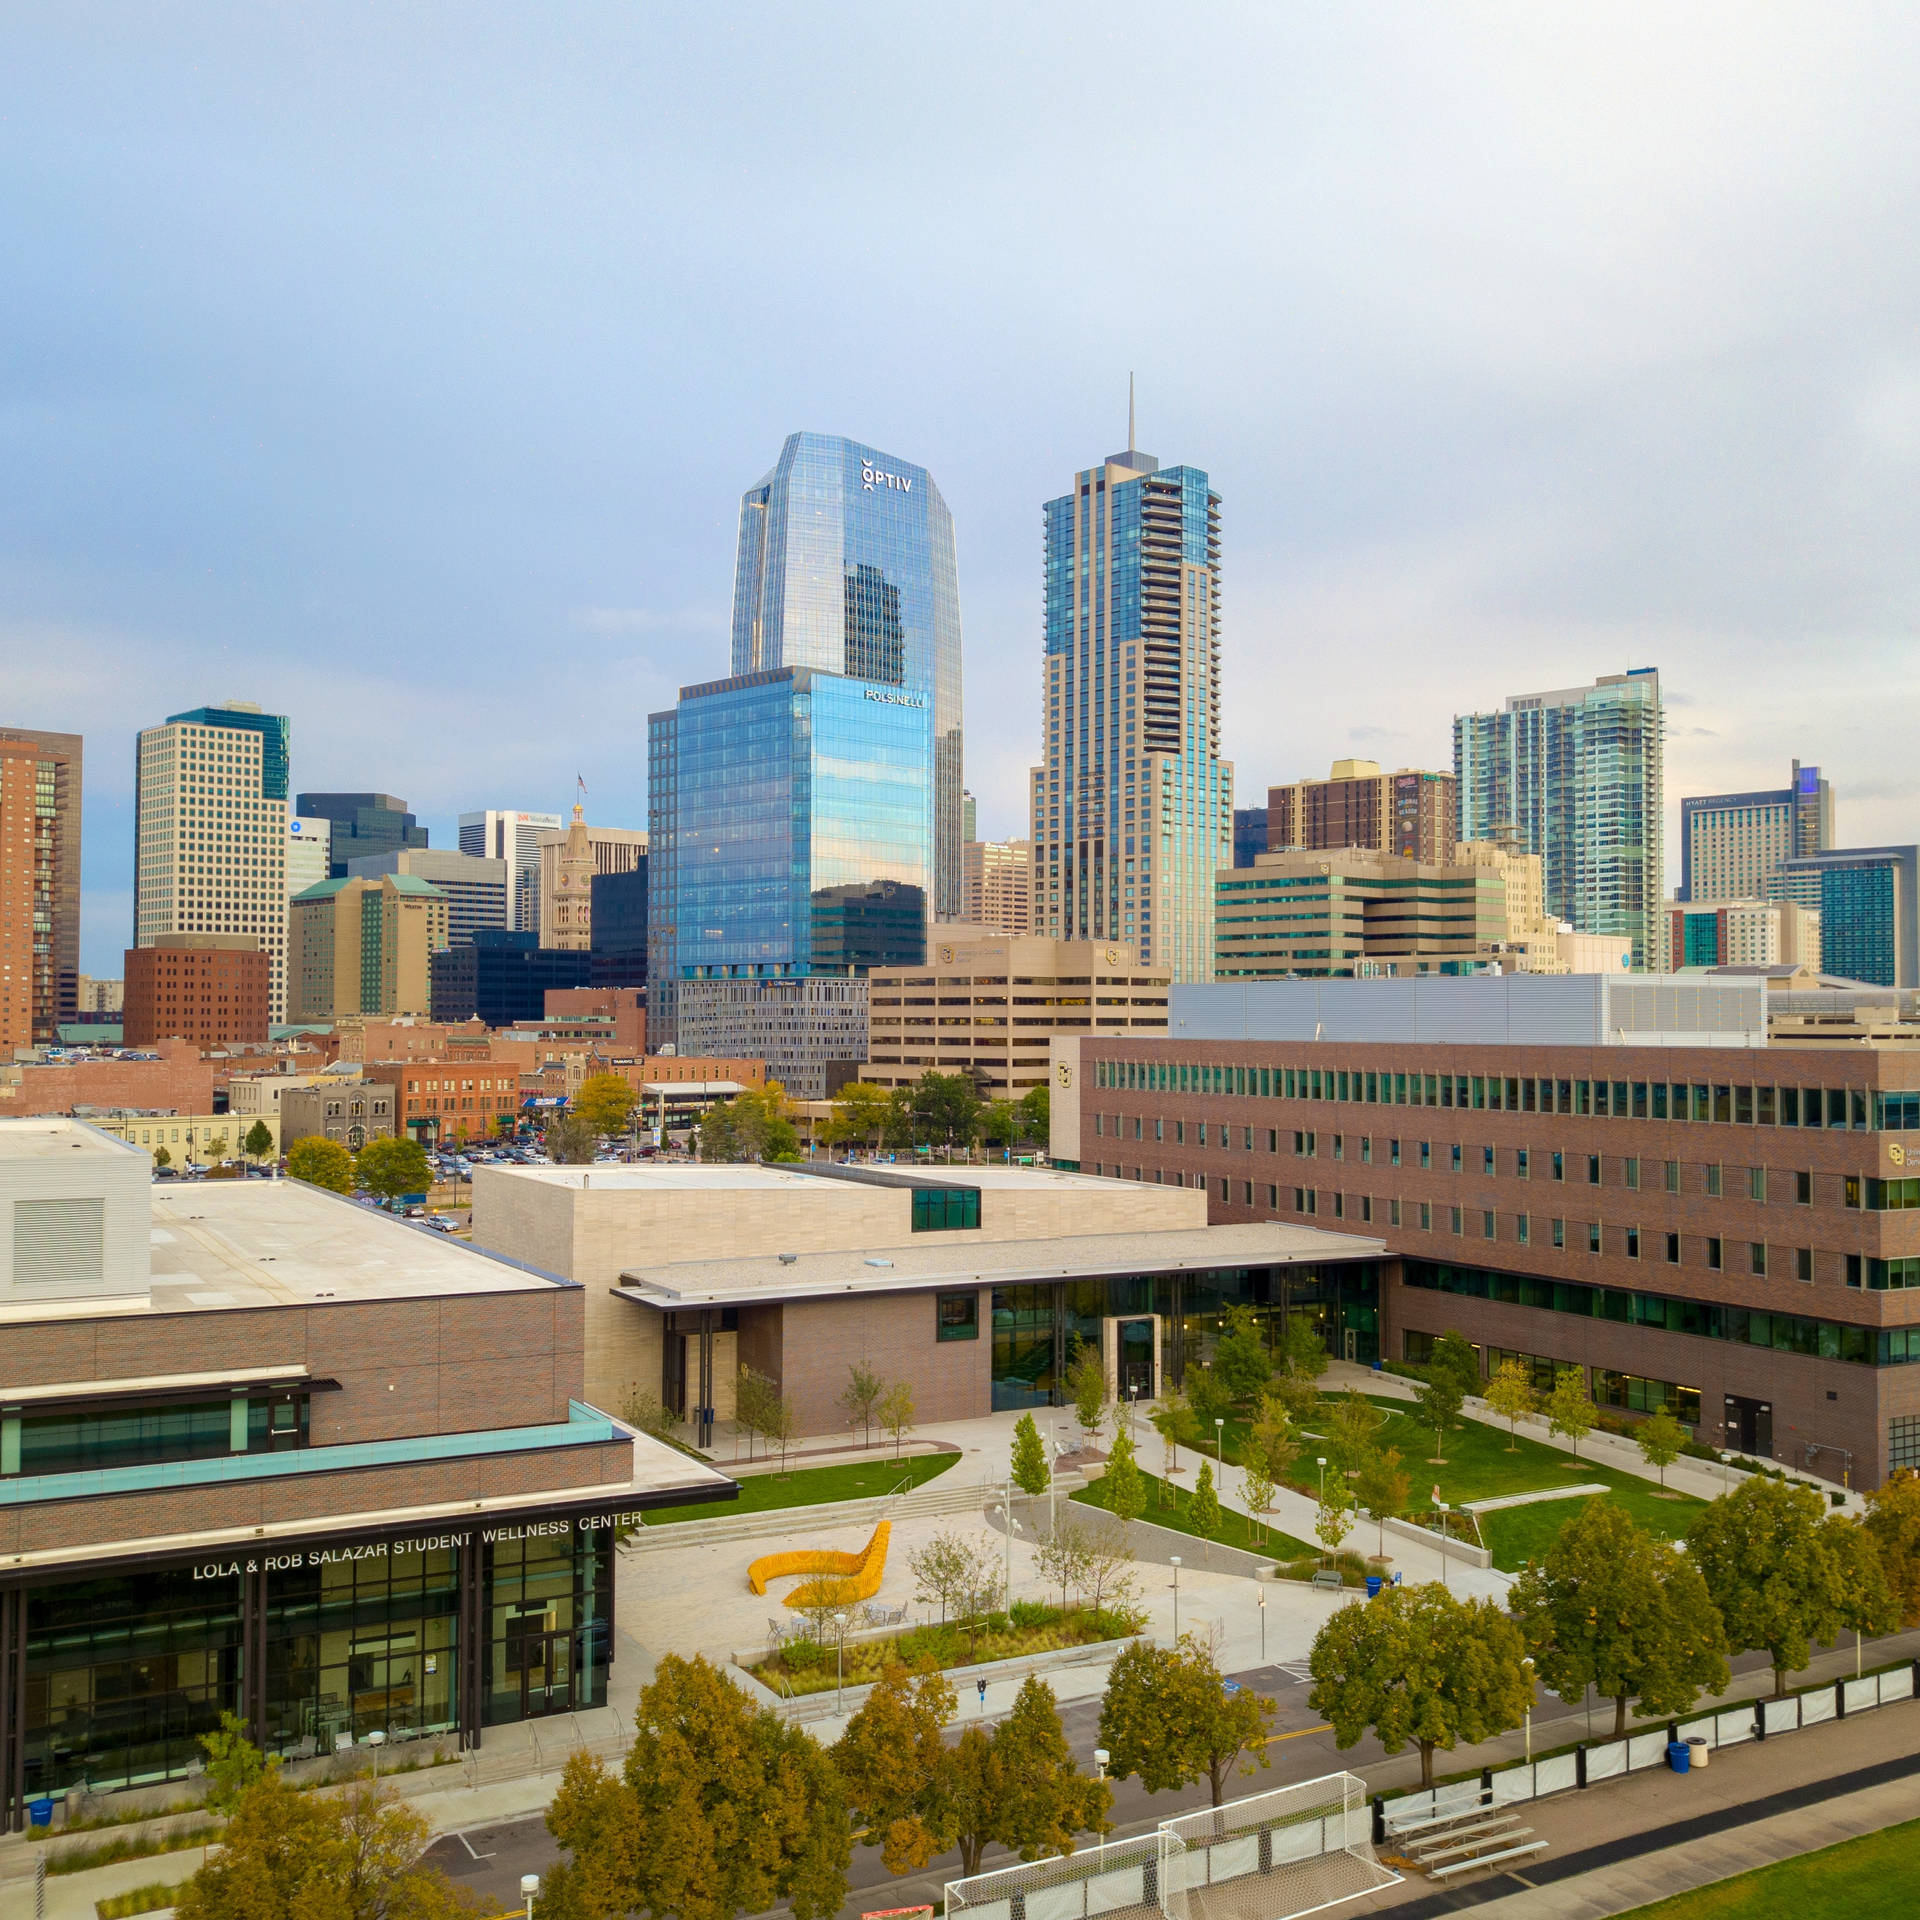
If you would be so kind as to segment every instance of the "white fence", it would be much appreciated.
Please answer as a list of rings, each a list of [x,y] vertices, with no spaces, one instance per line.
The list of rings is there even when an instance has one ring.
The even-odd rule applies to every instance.
[[[1483,1792],[1494,1807],[1517,1804],[1664,1764],[1669,1739],[1704,1741],[1711,1750],[1761,1740],[1915,1698],[1916,1665],[1910,1664],[1872,1675],[1822,1686],[1780,1700],[1762,1699],[1616,1740],[1489,1772],[1483,1779]],[[1381,1839],[1383,1808],[1390,1806],[1396,1824],[1432,1813],[1437,1803],[1462,1791],[1457,1784],[1375,1802],[1374,1838]]]

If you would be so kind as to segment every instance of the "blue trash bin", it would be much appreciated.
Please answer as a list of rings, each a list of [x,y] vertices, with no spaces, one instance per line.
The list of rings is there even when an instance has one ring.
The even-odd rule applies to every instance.
[[[30,1825],[35,1828],[50,1828],[52,1821],[54,1802],[52,1798],[44,1796],[29,1800],[28,1807]]]
[[[1667,1744],[1666,1753],[1669,1766],[1674,1773],[1683,1774],[1690,1771],[1691,1751],[1687,1741],[1672,1741]]]
[[[1366,1592],[1369,1600],[1378,1596],[1382,1589],[1383,1583],[1382,1575],[1370,1574],[1366,1576]]]

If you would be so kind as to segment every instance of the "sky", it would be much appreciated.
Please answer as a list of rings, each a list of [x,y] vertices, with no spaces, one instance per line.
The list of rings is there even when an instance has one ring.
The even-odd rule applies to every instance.
[[[964,5],[51,6],[0,6],[0,720],[86,735],[84,968],[117,976],[130,925],[133,735],[176,709],[236,697],[291,715],[295,787],[397,792],[446,845],[463,807],[566,808],[583,776],[594,822],[645,825],[645,714],[725,669],[738,501],[795,429],[845,433],[930,468],[956,519],[966,651],[966,770],[985,835],[1024,831],[1024,776],[1039,748],[1041,504],[1125,441],[1127,375],[1137,375],[1141,446],[1208,471],[1223,498],[1224,736],[1243,806],[1341,756],[1448,766],[1452,715],[1639,665],[1660,668],[1668,707],[1669,874],[1680,795],[1783,784],[1796,755],[1833,778],[1843,844],[1920,839],[1920,139],[1920,14],[1899,6]]]

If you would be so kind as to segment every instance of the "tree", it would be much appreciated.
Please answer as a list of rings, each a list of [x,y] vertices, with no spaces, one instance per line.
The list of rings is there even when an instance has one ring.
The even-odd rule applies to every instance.
[[[1044,1682],[1030,1675],[1020,1688],[1011,1712],[990,1737],[978,1724],[965,1727],[945,1769],[943,1817],[947,1845],[959,1846],[963,1877],[977,1873],[986,1847],[994,1843],[1013,1849],[1023,1861],[1073,1852],[1079,1832],[1105,1833],[1112,1792],[1107,1783],[1079,1774],[1060,1726],[1055,1696]]]
[[[432,1171],[425,1152],[417,1141],[393,1136],[380,1136],[371,1140],[360,1150],[355,1163],[355,1173],[360,1185],[386,1199],[392,1199],[405,1194],[426,1192],[432,1184]]]
[[[1048,1144],[1050,1135],[1050,1087],[1043,1083],[1030,1089],[1019,1103],[1021,1135],[1024,1139],[1044,1146]]]
[[[657,1395],[634,1386],[626,1394],[621,1405],[621,1416],[625,1421],[650,1437],[665,1442],[671,1441],[678,1422],[676,1417]]]
[[[1137,1603],[1140,1589],[1133,1571],[1133,1555],[1120,1528],[1109,1525],[1087,1533],[1082,1589],[1094,1613],[1132,1609]]]
[[[548,1156],[555,1165],[590,1165],[598,1152],[598,1131],[585,1116],[576,1111],[569,1110],[554,1117],[547,1123],[543,1145]]]
[[[1519,1360],[1508,1360],[1500,1364],[1488,1382],[1485,1397],[1490,1408],[1497,1416],[1508,1420],[1510,1431],[1509,1451],[1517,1451],[1517,1424],[1520,1418],[1528,1417],[1536,1411],[1537,1401],[1528,1366]]]
[[[912,1678],[898,1661],[890,1661],[830,1753],[847,1793],[852,1822],[865,1845],[881,1847],[883,1864],[894,1875],[921,1870],[951,1842],[942,1831],[944,1777],[951,1761],[941,1730],[954,1715],[957,1696],[942,1673],[928,1668]]]
[[[1131,1435],[1122,1427],[1115,1435],[1104,1471],[1103,1482],[1107,1509],[1122,1526],[1138,1518],[1145,1508],[1146,1494],[1144,1479],[1138,1467]]]
[[[1280,1375],[1269,1392],[1268,1399],[1277,1402],[1294,1424],[1303,1430],[1319,1420],[1321,1410],[1320,1390],[1312,1377],[1288,1370]]]
[[[1520,1631],[1492,1600],[1457,1601],[1442,1585],[1428,1583],[1414,1588],[1386,1587],[1374,1601],[1337,1610],[1317,1634],[1308,1663],[1315,1683],[1308,1704],[1333,1726],[1340,1749],[1352,1747],[1370,1729],[1390,1756],[1413,1744],[1421,1756],[1421,1787],[1433,1786],[1433,1752],[1481,1741],[1520,1725],[1532,1697]]]
[[[1227,1781],[1236,1767],[1244,1774],[1269,1764],[1264,1745],[1275,1702],[1245,1689],[1229,1695],[1210,1651],[1188,1634],[1173,1650],[1137,1641],[1122,1651],[1111,1669],[1099,1720],[1099,1744],[1110,1752],[1109,1770],[1115,1778],[1138,1777],[1149,1792],[1177,1789],[1202,1776],[1209,1780],[1213,1806],[1221,1806]]]
[[[1550,1432],[1570,1439],[1574,1456],[1577,1460],[1579,1445],[1596,1423],[1597,1411],[1588,1393],[1582,1371],[1578,1368],[1564,1368],[1557,1371],[1553,1388],[1547,1399],[1545,1407]]]
[[[1068,1515],[1060,1517],[1036,1552],[1036,1563],[1047,1579],[1060,1585],[1062,1612],[1067,1610],[1071,1592],[1084,1584],[1088,1573],[1092,1551],[1091,1537]]]
[[[1359,1467],[1367,1454],[1374,1450],[1379,1432],[1385,1421],[1385,1414],[1356,1390],[1350,1389],[1335,1402],[1329,1426],[1328,1449],[1332,1470],[1343,1475]]]
[[[911,1089],[911,1121],[915,1144],[943,1144],[950,1150],[957,1146],[970,1147],[977,1133],[984,1104],[970,1078],[961,1074],[944,1074],[929,1070]]]
[[[248,1790],[279,1767],[278,1757],[269,1760],[248,1740],[243,1722],[232,1712],[222,1711],[218,1729],[197,1739],[207,1757],[204,1774],[207,1785],[206,1801],[210,1809],[222,1815],[232,1815]]]
[[[433,1835],[424,1816],[369,1780],[357,1781],[336,1797],[295,1792],[270,1768],[241,1792],[218,1846],[175,1898],[175,1912],[185,1920],[381,1920],[448,1920],[498,1910],[482,1906],[422,1860]]]
[[[1168,1390],[1161,1404],[1153,1409],[1149,1419],[1163,1440],[1166,1471],[1170,1474],[1178,1471],[1178,1449],[1180,1445],[1197,1446],[1200,1429],[1199,1420],[1178,1388]]]
[[[988,1102],[981,1117],[979,1132],[982,1141],[986,1146],[1010,1149],[1019,1137],[1020,1118],[1018,1105],[1010,1100],[996,1099]]]
[[[1257,1535],[1263,1540],[1276,1502],[1277,1489],[1261,1457],[1250,1452],[1244,1459],[1241,1470],[1241,1498]]]
[[[700,1159],[705,1163],[774,1162],[799,1158],[799,1136],[787,1111],[784,1086],[771,1080],[762,1088],[743,1092],[730,1101],[710,1108],[701,1120],[699,1132]]]
[[[1030,1412],[1023,1412],[1016,1423],[1012,1444],[1010,1472],[1013,1483],[1031,1498],[1047,1491],[1051,1476],[1044,1444]]]
[[[635,1105],[635,1090],[623,1076],[613,1073],[602,1073],[585,1078],[570,1104],[571,1111],[580,1118],[598,1135],[614,1135],[627,1130]]]
[[[1337,1555],[1351,1525],[1352,1513],[1348,1492],[1343,1480],[1329,1481],[1318,1505],[1314,1530],[1330,1561]]]
[[[242,1152],[249,1159],[256,1162],[263,1160],[273,1153],[275,1144],[273,1132],[263,1119],[256,1118],[243,1137],[241,1143]]]
[[[1681,1455],[1689,1435],[1680,1422],[1664,1406],[1638,1424],[1634,1437],[1647,1463],[1658,1470],[1662,1489],[1665,1484],[1665,1471]]]
[[[1867,1495],[1868,1512],[1863,1525],[1876,1544],[1891,1598],[1903,1627],[1920,1626],[1920,1472],[1903,1467]]]
[[[1215,1486],[1212,1465],[1202,1458],[1187,1515],[1190,1528],[1203,1542],[1203,1556],[1210,1559],[1210,1543],[1220,1532],[1224,1521]]]
[[[571,1857],[549,1870],[542,1898],[542,1920],[609,1920],[636,1910],[680,1920],[724,1920],[786,1904],[798,1920],[830,1920],[846,1898],[851,1847],[846,1790],[826,1751],[803,1730],[786,1725],[774,1710],[756,1707],[705,1659],[666,1655],[640,1696],[633,1743],[619,1777],[582,1751],[570,1757],[546,1820],[549,1830]]]
[[[770,1379],[744,1364],[738,1370],[735,1383],[735,1425],[749,1437],[749,1459],[752,1455],[752,1440],[755,1435],[766,1436],[770,1416],[770,1401],[778,1396],[778,1390]]]
[[[224,1164],[230,1150],[230,1144],[226,1134],[222,1132],[215,1135],[206,1143],[205,1152],[207,1159],[217,1165]]]
[[[354,1159],[341,1144],[317,1135],[300,1139],[288,1152],[288,1177],[337,1193],[351,1194],[354,1184]]]
[[[1320,1335],[1304,1316],[1295,1316],[1288,1321],[1285,1342],[1285,1366],[1287,1372],[1305,1381],[1316,1381],[1326,1372],[1329,1362],[1327,1351]]]
[[[887,1121],[890,1096],[888,1090],[871,1083],[856,1081],[845,1084],[834,1097],[826,1136],[830,1145],[871,1147],[879,1142]]]
[[[1430,1464],[1446,1464],[1443,1451],[1445,1432],[1459,1414],[1464,1397],[1456,1377],[1450,1373],[1442,1371],[1431,1374],[1416,1390],[1416,1399],[1427,1421],[1436,1433],[1436,1455],[1431,1458]]]
[[[1565,1525],[1541,1561],[1530,1562],[1511,1589],[1508,1606],[1534,1656],[1540,1680],[1565,1700],[1579,1698],[1590,1684],[1616,1705],[1615,1738],[1625,1735],[1629,1698],[1637,1698],[1640,1714],[1674,1717],[1689,1712],[1700,1692],[1718,1693],[1726,1686],[1729,1672],[1722,1624],[1699,1568],[1688,1557],[1636,1525],[1623,1507],[1609,1498],[1594,1498]]]
[[[1434,1344],[1427,1372],[1444,1372],[1457,1380],[1463,1396],[1479,1393],[1481,1383],[1479,1359],[1473,1347],[1459,1331],[1449,1329]]]
[[[1250,1406],[1267,1388],[1274,1370],[1259,1323],[1249,1306],[1237,1305],[1227,1308],[1227,1328],[1215,1345],[1214,1371],[1234,1403]]]
[[[164,1168],[172,1165],[172,1157],[170,1151],[164,1144],[154,1149],[153,1160],[155,1167]]]
[[[1189,1404],[1204,1437],[1212,1437],[1218,1431],[1214,1422],[1231,1412],[1232,1398],[1226,1386],[1212,1367],[1202,1365],[1188,1369],[1185,1385]]]
[[[1811,1643],[1832,1641],[1850,1607],[1846,1581],[1860,1570],[1860,1558],[1840,1536],[1859,1524],[1829,1513],[1821,1494],[1809,1487],[1757,1476],[1714,1502],[1693,1522],[1688,1547],[1723,1618],[1728,1645],[1735,1651],[1765,1650],[1774,1668],[1776,1698],[1784,1695],[1787,1675],[1807,1665]]]
[[[1404,1511],[1410,1496],[1410,1473],[1401,1467],[1401,1455],[1397,1448],[1381,1449],[1371,1446],[1361,1460],[1353,1491],[1359,1503],[1377,1523],[1377,1556],[1384,1558],[1384,1521]]]
[[[1000,1550],[990,1540],[976,1545],[953,1531],[936,1533],[925,1546],[909,1554],[909,1567],[916,1580],[916,1597],[924,1604],[939,1604],[943,1625],[951,1611],[956,1621],[964,1622],[986,1607],[1001,1589],[1002,1563]]]
[[[1099,1432],[1109,1397],[1106,1371],[1098,1346],[1075,1335],[1072,1359],[1066,1373],[1067,1392],[1075,1408],[1076,1418],[1089,1440]]]
[[[849,1427],[859,1426],[863,1433],[863,1444],[869,1444],[879,1402],[883,1395],[884,1383],[877,1372],[863,1363],[849,1363],[849,1383],[839,1395],[838,1405],[848,1417]]]
[[[783,1478],[787,1470],[787,1456],[797,1432],[797,1418],[793,1404],[774,1383],[768,1381],[759,1412],[760,1429],[771,1450],[777,1448],[781,1456],[781,1471]]]
[[[1301,1452],[1301,1444],[1286,1406],[1276,1393],[1263,1395],[1242,1451],[1243,1464],[1257,1460],[1269,1480],[1277,1486],[1285,1482],[1289,1471]]]
[[[893,1439],[896,1460],[900,1457],[905,1437],[915,1429],[916,1403],[913,1387],[903,1379],[890,1386],[880,1401],[876,1411],[877,1424]]]

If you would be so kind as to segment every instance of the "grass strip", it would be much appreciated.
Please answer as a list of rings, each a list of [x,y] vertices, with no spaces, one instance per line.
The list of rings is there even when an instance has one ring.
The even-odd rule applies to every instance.
[[[957,1451],[892,1458],[880,1452],[869,1458],[832,1466],[796,1470],[788,1474],[768,1473],[741,1478],[739,1498],[656,1510],[644,1516],[648,1526],[665,1526],[696,1519],[734,1516],[879,1497],[890,1493],[905,1480],[915,1489],[950,1469],[961,1457]]]
[[[1218,1544],[1264,1557],[1288,1560],[1318,1551],[1313,1546],[1271,1526],[1255,1534],[1248,1517],[1222,1504],[1220,1532],[1208,1543],[1195,1530],[1190,1520],[1191,1491],[1143,1472],[1141,1476],[1149,1493],[1148,1507],[1139,1517],[1143,1522],[1180,1532],[1208,1544]],[[1107,1507],[1105,1477],[1073,1493],[1073,1501],[1105,1511]]]
[[[49,1876],[72,1874],[103,1866],[203,1847],[218,1837],[218,1828],[202,1827],[182,1832],[129,1838],[49,1850],[45,1869]]]
[[[94,1903],[97,1920],[130,1920],[134,1916],[174,1907],[183,1882],[153,1882],[120,1894],[101,1898]]]
[[[1920,1819],[1840,1843],[1633,1909],[1619,1920],[1767,1920],[1790,1913],[1797,1920],[1903,1920],[1920,1908]]]

